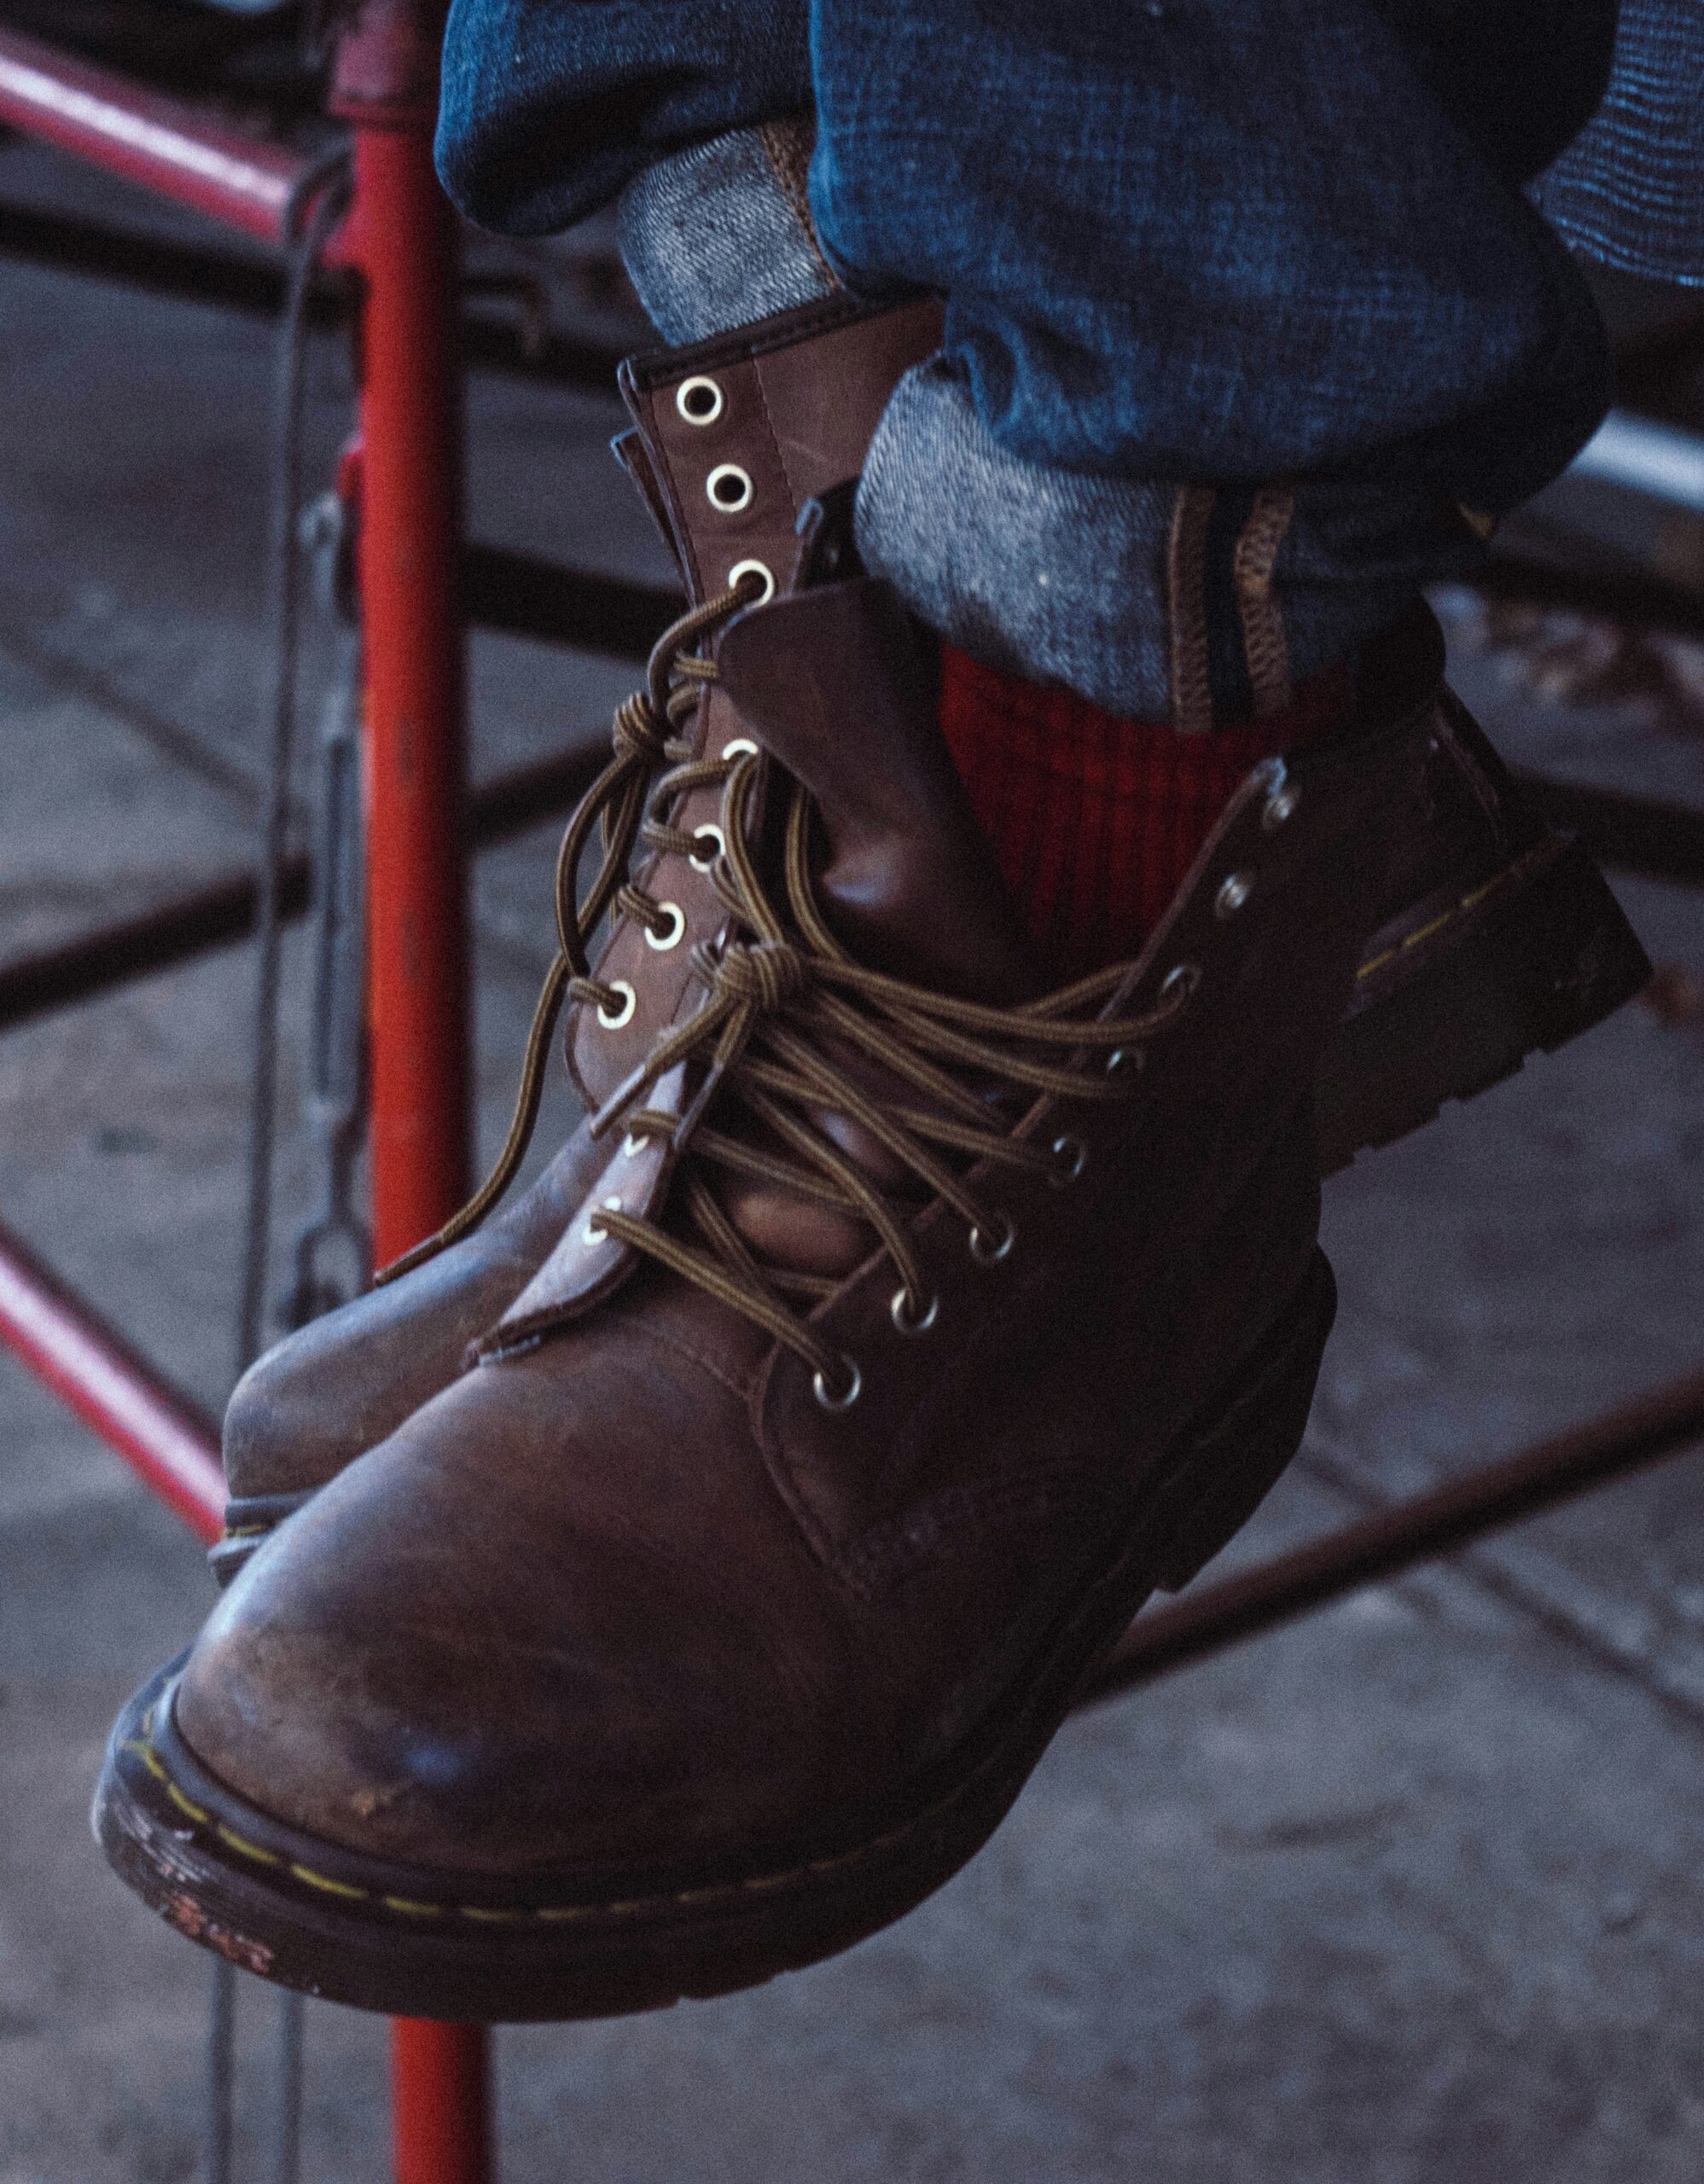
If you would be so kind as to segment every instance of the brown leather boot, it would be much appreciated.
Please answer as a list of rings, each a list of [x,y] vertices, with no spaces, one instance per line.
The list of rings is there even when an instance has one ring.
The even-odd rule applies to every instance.
[[[1431,1120],[1447,1101],[1467,1100],[1516,1072],[1532,1052],[1555,1050],[1610,1015],[1648,982],[1652,967],[1593,859],[1577,840],[1546,824],[1531,793],[1514,781],[1459,698],[1443,688],[1432,724],[1428,822],[1407,846],[1380,926],[1364,944],[1348,1009],[1323,1060],[1315,1096],[1322,1174],[1341,1170],[1362,1150],[1392,1143]]]
[[[613,905],[613,927],[595,972],[573,985],[572,1064],[590,1105],[603,1099],[682,1005],[694,941],[720,909],[708,870],[728,748],[743,737],[736,708],[695,655],[717,627],[716,599],[731,613],[736,571],[753,594],[788,582],[804,502],[853,477],[896,380],[938,341],[940,312],[928,302],[870,314],[840,298],[696,346],[631,360],[620,380],[634,426],[621,444],[627,464],[678,557],[693,608],[659,642],[645,690],[618,715],[614,758],[570,823],[562,868],[570,872],[596,825],[610,822],[602,871],[584,905],[561,901],[565,978],[587,970],[583,955],[600,916]],[[1323,1173],[1421,1126],[1447,1101],[1468,1097],[1599,1021],[1643,985],[1650,967],[1602,877],[1579,845],[1544,826],[1458,701],[1443,692],[1433,723],[1428,810],[1409,845],[1357,978],[1343,1025],[1323,1054],[1317,1101]],[[508,1307],[550,1250],[604,1156],[577,1131],[538,1185],[497,1222],[276,1346],[242,1380],[226,1413],[227,1534],[210,1558],[222,1583],[311,1493],[458,1375],[468,1344]]]
[[[1393,1142],[1429,1121],[1446,1101],[1468,1098],[1516,1072],[1531,1052],[1554,1050],[1609,1015],[1646,983],[1651,967],[1602,875],[1579,842],[1546,826],[1459,701],[1443,690],[1433,720],[1427,816],[1399,861],[1403,868],[1378,929],[1365,944],[1345,1017],[1323,1056],[1315,1100],[1322,1175],[1335,1173],[1365,1148]],[[254,1366],[235,1393],[225,1419],[224,1459],[231,1492],[226,1536],[210,1556],[219,1581],[227,1583],[260,1539],[354,1457],[375,1444],[460,1373],[468,1345],[508,1308],[554,1246],[604,1158],[582,1126],[532,1190],[497,1218],[421,1267],[282,1341]],[[665,964],[631,938],[625,958],[637,993],[674,993]]]
[[[722,790],[718,929],[693,950],[695,993],[594,1118],[609,1165],[465,1373],[323,1490],[248,1564],[187,1659],[141,1693],[116,1728],[96,1813],[107,1853],[130,1883],[185,1931],[264,1975],[374,2009],[497,2020],[602,2013],[737,1988],[843,1948],[912,1906],[972,1856],[1011,1803],[1084,1680],[1154,1586],[1183,1583],[1254,1507],[1299,1442],[1333,1304],[1319,1250],[1311,1088],[1399,853],[1421,824],[1439,655],[1424,620],[1367,662],[1351,733],[1258,768],[1232,802],[1141,961],[1044,994],[946,752],[903,613],[884,586],[859,581],[812,590],[743,614],[721,636],[718,688],[753,740]]]
[[[897,378],[938,344],[942,314],[932,301],[871,312],[839,297],[704,343],[629,361],[619,379],[633,427],[616,445],[679,561],[690,605],[654,648],[646,686],[617,712],[612,758],[570,821],[559,865],[559,971],[573,1015],[569,1059],[579,1090],[595,1106],[632,1066],[682,1003],[693,944],[723,915],[709,877],[723,786],[742,723],[700,651],[739,606],[790,584],[798,556],[797,526],[805,502],[855,476]],[[254,1363],[236,1390],[225,1417],[226,1535],[209,1558],[224,1583],[275,1525],[457,1375],[468,1343],[500,1316],[555,1243],[606,1156],[581,1128],[516,1205],[411,1271],[293,1334]],[[582,850],[601,828],[605,855],[584,903],[571,896]],[[592,977],[585,954],[606,911],[611,926]],[[479,1205],[491,1204],[509,1172],[507,1162]]]

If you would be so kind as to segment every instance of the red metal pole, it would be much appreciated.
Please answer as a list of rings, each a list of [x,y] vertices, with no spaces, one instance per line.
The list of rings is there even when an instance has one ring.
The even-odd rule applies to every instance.
[[[393,2028],[393,2080],[395,2184],[445,2184],[445,2180],[484,2179],[491,2174],[486,2041],[480,2029],[428,2021],[398,2019]]]
[[[468,1025],[465,882],[462,831],[464,789],[462,638],[459,607],[461,404],[451,222],[432,167],[439,19],[422,0],[369,0],[340,49],[334,107],[355,126],[356,177],[351,241],[366,285],[362,323],[363,479],[360,567],[365,666],[365,741],[374,1232],[381,1262],[400,1253],[442,1224],[466,1195],[468,1159]],[[393,2030],[394,2154],[397,2184],[491,2184],[488,2037],[482,2028],[398,2019]]]
[[[13,1352],[136,1471],[158,1496],[210,1545],[223,1535],[225,1490],[217,1427],[12,1234],[0,1227],[0,1343]]]
[[[366,287],[361,326],[363,465],[360,569],[364,653],[375,1245],[382,1263],[437,1228],[467,1194],[468,1060],[465,879],[462,831],[464,782],[462,642],[459,604],[461,388],[453,310],[452,229],[430,161],[435,77],[384,76],[389,32],[409,58],[407,10],[385,0],[365,12],[339,67],[337,110],[356,123],[356,186],[352,239]]]

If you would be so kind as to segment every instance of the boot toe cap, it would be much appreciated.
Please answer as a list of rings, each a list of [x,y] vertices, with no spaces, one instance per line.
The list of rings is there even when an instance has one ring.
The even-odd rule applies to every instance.
[[[373,1477],[389,1445],[338,1478],[256,1555],[210,1618],[182,1674],[173,1708],[177,1731],[199,1763],[249,1805],[310,1837],[402,1864],[504,1876],[536,1867],[694,1862],[792,1832],[835,1792],[834,1713],[823,1670],[840,1652],[830,1641],[780,1650],[726,1597],[713,1559],[689,1569],[662,1567],[643,1542],[602,1533],[538,1542],[535,1562],[509,1537],[519,1566],[494,1571],[468,1536],[457,1554],[445,1549],[469,1519],[424,1491],[380,1526]]]

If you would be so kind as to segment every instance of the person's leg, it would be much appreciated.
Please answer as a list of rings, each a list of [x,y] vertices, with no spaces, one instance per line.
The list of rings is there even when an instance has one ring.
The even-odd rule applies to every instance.
[[[859,494],[863,555],[946,640],[944,717],[1008,871],[1072,964],[1151,927],[1239,767],[1329,719],[1325,676],[1402,613],[1423,584],[1471,566],[1495,520],[1556,473],[1594,426],[1607,398],[1607,355],[1585,285],[1514,186],[1578,126],[1598,90],[1613,5],[1580,6],[1549,80],[1530,73],[1538,26],[1530,8],[1452,25],[1453,44],[1426,44],[1447,11],[1407,10],[1405,39],[1361,0],[1050,9],[1044,38],[1031,11],[943,0],[928,8],[817,0],[813,15],[820,131],[812,199],[826,253],[853,285],[914,278],[948,297],[944,351],[902,385],[875,438]],[[926,71],[934,92],[925,107],[907,90]]]
[[[601,1170],[458,1376],[327,1484],[260,1552],[189,1658],[126,1711],[102,1781],[102,1840],[143,1893],[259,1968],[375,2007],[448,2016],[581,2014],[740,1986],[858,1939],[938,1886],[996,1825],[1095,1663],[1154,1585],[1183,1583],[1248,1515],[1298,1443],[1333,1306],[1317,1231],[1315,1089],[1367,936],[1423,830],[1440,706],[1436,630],[1404,602],[1590,427],[1602,352],[1576,290],[1416,55],[1345,0],[1258,11],[1200,0],[1007,15],[992,0],[817,11],[816,219],[801,213],[794,140],[759,102],[703,116],[689,56],[644,46],[666,10],[516,8],[494,11],[515,67],[584,87],[559,39],[625,24],[637,43],[587,73],[619,119],[539,179],[542,136],[479,124],[522,210],[624,189],[628,253],[654,316],[678,340],[744,308],[739,252],[781,315],[629,366],[640,476],[700,590],[765,526],[760,604],[724,577],[622,720],[607,839],[632,841],[644,769],[656,758],[654,863],[617,893],[616,955],[569,985]],[[1058,742],[1110,700],[1195,752],[1277,723],[1332,729],[1244,775],[1147,943],[1069,987],[1026,933],[974,805],[975,711],[945,736],[922,630],[933,625],[986,675],[1051,684]],[[866,326],[846,290],[945,289],[947,344],[881,408],[875,460],[848,451],[834,374],[799,370],[799,342]],[[649,953],[678,968],[654,1019],[608,966]]]
[[[1476,546],[1445,493],[1424,490],[1411,448],[1298,486],[1099,476],[1010,449],[975,404],[976,372],[950,349],[904,382],[880,428],[859,502],[866,555],[940,630],[939,724],[1031,934],[1057,975],[1131,953],[1164,912],[1218,811],[1252,764],[1337,722],[1350,700],[1352,639],[1399,616],[1417,583]],[[1172,142],[1186,60],[1202,102],[1202,55],[1183,37],[1172,73],[1130,82],[1103,50],[1056,54],[1051,98],[1096,119],[1075,130],[1013,90],[1022,33],[968,43],[951,7],[935,16],[944,67],[989,73],[987,93],[920,108],[875,63],[868,10],[818,25],[828,120],[817,183],[835,255],[909,264],[914,251],[968,297],[970,356],[1023,348],[1033,415],[1064,415],[1069,380],[1174,441],[1186,430],[1137,402],[1132,373],[1164,389],[1188,375],[1168,344],[1199,338],[1194,286],[1176,264],[1175,213],[1223,171],[1272,166],[1249,219],[1300,231],[1294,266],[1321,262],[1322,203],[1337,208],[1332,171],[1294,136],[1248,148],[1251,119],[1232,107]],[[806,200],[812,125],[783,110],[809,96],[805,1],[731,14],[717,6],[526,7],[462,0],[451,18],[441,154],[469,207],[511,227],[553,223],[618,189],[622,252],[659,333],[678,346],[827,299],[836,286]],[[1543,843],[1468,726],[1440,714],[1432,820],[1367,951],[1369,972],[1320,1086],[1323,1150],[1333,1163],[1402,1131],[1602,1014],[1639,975],[1640,959],[1606,892],[1576,853]],[[468,1343],[509,1305],[557,1236],[598,1155],[577,1138],[532,1194],[430,1266],[277,1348],[246,1381],[226,1419],[232,1530],[221,1566],[235,1567],[272,1524],[454,1376]],[[1518,117],[1521,161],[1546,157],[1591,93],[1567,80],[1493,98],[1498,51],[1526,53],[1504,12],[1492,50],[1425,55],[1399,95],[1415,107],[1430,75],[1464,129],[1480,103],[1498,147]],[[1266,278],[1232,266],[1250,293],[1214,308],[1225,346],[1216,367],[1288,427],[1299,391],[1321,409],[1330,345],[1305,369],[1258,340]],[[788,375],[845,420],[878,413],[890,390],[880,345],[858,364],[839,335],[796,342]],[[1470,177],[1495,215],[1486,249],[1511,254],[1566,324],[1579,293],[1505,190],[1509,166]],[[1400,299],[1425,346],[1422,288],[1454,323],[1480,290],[1518,317],[1503,260],[1477,271],[1453,248],[1408,280]],[[602,983],[626,979],[642,997],[629,1042],[676,1005],[689,951],[655,954],[625,916]],[[1342,317],[1345,293],[1376,298],[1383,240],[1346,225],[1322,317]],[[963,177],[980,129],[1028,184],[1021,200]],[[1212,713],[1213,733],[1178,732],[1175,663],[1194,648],[1192,717]],[[687,436],[686,464],[736,455],[726,421]],[[1115,335],[1106,311],[1152,288],[1160,303]],[[1356,99],[1342,84],[1319,127],[1352,128]],[[1292,89],[1257,72],[1266,107],[1290,113]],[[1457,406],[1478,385],[1445,346]],[[865,290],[891,279],[858,263],[846,270]],[[608,1042],[586,1011],[576,1050]],[[1363,431],[1388,436],[1394,394]],[[1471,154],[1432,116],[1457,168]],[[1400,383],[1416,401],[1425,383],[1410,362]],[[1375,377],[1364,355],[1345,401]],[[686,476],[678,502],[707,513]],[[947,207],[916,234],[921,204]],[[1520,388],[1503,404],[1519,438]]]
[[[1242,767],[1329,721],[1343,663],[1434,579],[1470,564],[1494,519],[1560,468],[1602,409],[1605,357],[1586,293],[1513,186],[1567,140],[1601,88],[1613,0],[1574,0],[1559,42],[1552,8],[1500,9],[1484,25],[1438,4],[1402,10],[1399,38],[1376,5],[1075,7],[1050,14],[1044,39],[1026,9],[817,4],[807,64],[804,3],[732,15],[709,5],[555,7],[462,0],[452,16],[441,154],[446,177],[473,213],[522,230],[579,213],[625,184],[623,241],[643,299],[666,339],[693,339],[823,288],[829,259],[860,293],[932,288],[949,299],[947,345],[899,389],[869,454],[858,509],[863,556],[944,639],[942,717],[1007,872],[1062,968],[1134,944],[1178,880]],[[765,159],[760,124],[812,98],[822,109],[811,190],[821,243]],[[707,143],[696,132],[733,121],[745,128]]]

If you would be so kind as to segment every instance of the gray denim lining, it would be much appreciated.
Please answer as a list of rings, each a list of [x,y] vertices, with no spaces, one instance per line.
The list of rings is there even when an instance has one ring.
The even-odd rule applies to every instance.
[[[891,580],[915,613],[970,656],[1032,681],[1067,688],[1111,712],[1155,721],[1172,717],[1166,561],[1176,485],[1096,477],[1036,466],[1001,449],[977,414],[965,375],[942,354],[909,372],[889,404],[873,440],[856,502],[856,540],[866,567]],[[1480,549],[1419,484],[1298,480],[1295,512],[1277,560],[1275,582],[1293,677],[1300,680],[1335,663],[1398,619],[1422,583],[1473,562]],[[1248,697],[1226,559],[1232,535],[1208,584],[1215,706],[1242,711]]]
[[[1177,487],[1160,482],[1108,479],[1038,466],[1002,449],[977,415],[966,375],[943,354],[907,374],[875,433],[857,499],[857,537],[867,568],[891,580],[917,616],[973,657],[1037,682],[1065,686],[1114,712],[1161,720],[1172,711],[1166,559]],[[626,189],[619,206],[622,254],[648,316],[671,345],[695,341],[829,294],[830,277],[755,128],[727,133],[650,166]],[[1338,660],[1398,618],[1420,583],[1474,555],[1471,540],[1454,543],[1422,496],[1393,485],[1302,481],[1276,568],[1276,589],[1293,677],[1302,678]],[[1221,567],[1207,592],[1216,706],[1246,709],[1237,615]]]
[[[620,253],[644,308],[664,340],[678,347],[823,298],[834,291],[826,266],[769,159],[757,129],[742,129],[711,139],[648,166],[630,183],[617,203]]]

